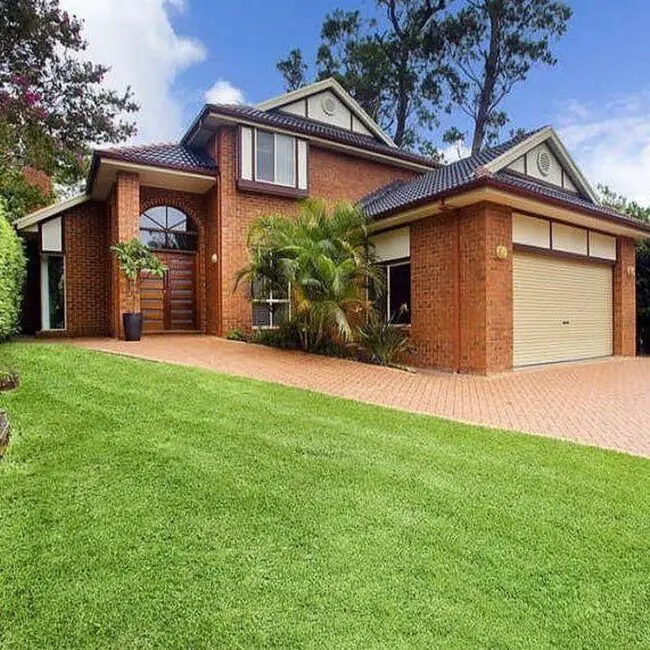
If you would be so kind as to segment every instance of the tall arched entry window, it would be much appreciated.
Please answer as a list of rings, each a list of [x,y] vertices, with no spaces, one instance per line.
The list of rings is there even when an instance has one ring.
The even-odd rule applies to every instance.
[[[199,234],[193,219],[177,208],[169,205],[159,205],[145,210],[140,217],[140,240],[149,246],[168,268],[163,278],[156,278],[144,275],[142,279],[141,298],[141,308],[144,318],[144,332],[152,332],[174,330],[186,330],[191,331],[197,329],[196,298],[197,255],[199,240]]]

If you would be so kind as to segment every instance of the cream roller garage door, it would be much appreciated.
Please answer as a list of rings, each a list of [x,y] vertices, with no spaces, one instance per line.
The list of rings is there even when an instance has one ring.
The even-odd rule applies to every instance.
[[[594,358],[613,354],[613,272],[611,266],[578,261],[569,261],[561,258],[524,253],[515,253],[513,259],[514,319],[514,366],[521,366],[542,363]]]

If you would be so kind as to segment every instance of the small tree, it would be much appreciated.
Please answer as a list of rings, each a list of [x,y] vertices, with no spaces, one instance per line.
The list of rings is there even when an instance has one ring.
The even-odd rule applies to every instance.
[[[155,277],[162,277],[168,268],[155,256],[148,247],[135,237],[130,240],[113,245],[111,249],[114,253],[120,265],[121,270],[129,281],[129,289],[132,306],[134,313],[139,293],[142,274],[146,273]]]
[[[22,299],[22,293],[26,272],[26,262],[22,243],[18,235],[5,216],[5,207],[0,199],[0,342],[18,331]]]
[[[363,322],[365,315],[371,308],[367,293],[367,283],[381,284],[381,276],[368,252],[365,216],[350,203],[339,203],[329,211],[324,201],[311,199],[305,201],[297,218],[281,215],[260,217],[250,228],[248,244],[251,262],[237,274],[236,283],[245,278],[252,282],[262,280],[278,288],[291,288],[292,323],[300,338],[300,345],[307,350],[318,350],[328,343],[348,343],[353,340],[357,325]]]

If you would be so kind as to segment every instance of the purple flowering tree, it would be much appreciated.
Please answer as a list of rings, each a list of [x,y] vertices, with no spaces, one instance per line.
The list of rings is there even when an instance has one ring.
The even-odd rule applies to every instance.
[[[39,189],[26,181],[23,171],[27,166],[42,171],[55,182],[66,185],[74,183],[83,177],[87,169],[90,144],[122,142],[135,133],[135,125],[128,117],[139,109],[129,87],[121,94],[102,85],[108,67],[83,60],[86,43],[82,34],[82,22],[59,7],[59,0],[0,0],[0,196],[8,203],[10,212],[15,217],[50,199]]]

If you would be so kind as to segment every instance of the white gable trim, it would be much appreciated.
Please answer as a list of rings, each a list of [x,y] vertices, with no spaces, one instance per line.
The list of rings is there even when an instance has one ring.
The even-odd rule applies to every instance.
[[[15,227],[19,230],[24,230],[49,219],[66,210],[82,204],[88,201],[91,197],[86,194],[80,194],[70,199],[45,207],[16,220]]]
[[[348,92],[333,78],[329,78],[324,80],[305,86],[296,90],[265,101],[256,105],[257,109],[265,111],[280,108],[283,106],[296,102],[309,96],[327,90],[332,91],[347,107],[369,130],[386,144],[392,147],[397,147],[395,143],[376,123],[364,110]]]
[[[580,170],[555,131],[552,127],[547,126],[516,145],[493,160],[484,167],[489,171],[494,174],[515,162],[519,158],[542,143],[548,143],[550,147],[560,162],[567,170],[578,189],[588,196],[596,204],[600,203],[598,196]]]

